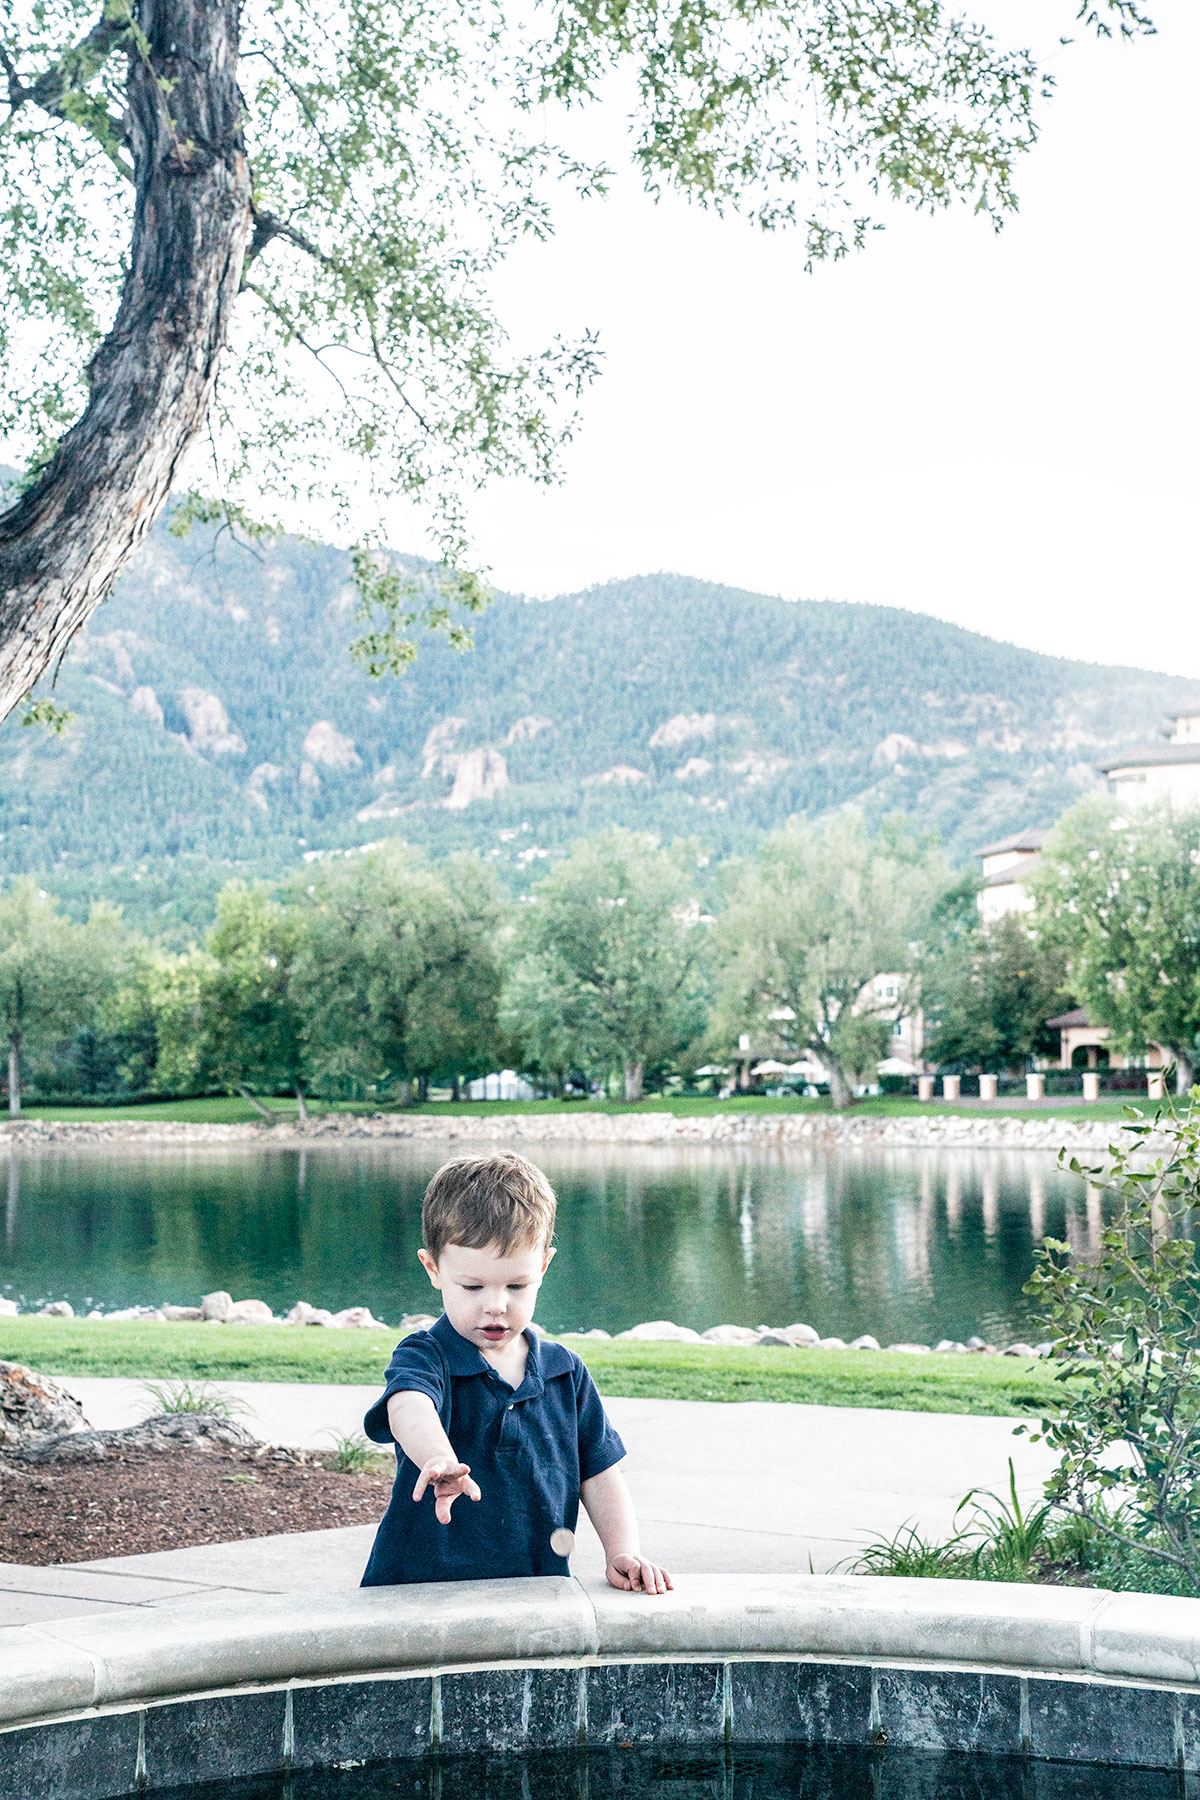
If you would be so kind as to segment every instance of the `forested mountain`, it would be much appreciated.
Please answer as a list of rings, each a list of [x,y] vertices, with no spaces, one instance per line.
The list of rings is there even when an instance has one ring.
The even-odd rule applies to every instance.
[[[55,697],[78,715],[60,740],[11,719],[0,729],[0,867],[36,873],[76,909],[100,892],[125,903],[128,915],[179,940],[208,918],[212,893],[231,872],[274,874],[309,853],[403,835],[436,851],[474,846],[518,882],[573,839],[615,821],[697,839],[716,860],[797,812],[815,816],[854,800],[873,818],[900,807],[940,831],[957,858],[1020,826],[1047,824],[1089,784],[1103,750],[1152,735],[1170,710],[1200,708],[1200,683],[1040,656],[925,617],[882,607],[772,599],[674,575],[645,576],[540,603],[501,594],[477,626],[475,652],[463,655],[430,640],[406,677],[374,684],[350,664],[345,648],[356,631],[347,557],[332,549],[288,539],[253,552],[204,530],[179,541],[160,528],[64,662]]]

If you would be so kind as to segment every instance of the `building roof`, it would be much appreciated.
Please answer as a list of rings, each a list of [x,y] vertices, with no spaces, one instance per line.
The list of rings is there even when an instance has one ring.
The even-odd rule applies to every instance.
[[[1108,774],[1117,769],[1175,765],[1200,765],[1200,742],[1188,744],[1170,744],[1162,746],[1147,746],[1135,747],[1119,756],[1113,757],[1096,765],[1101,773]]]
[[[1090,1027],[1091,1021],[1086,1009],[1080,1007],[1046,1021],[1047,1026],[1058,1029],[1081,1028]]]
[[[1006,840],[990,845],[978,852],[982,858],[1009,852],[1036,852],[1043,847],[1046,834],[1044,830],[1031,828]]]
[[[1041,866],[1041,856],[1030,855],[1025,860],[984,877],[982,883],[983,888],[990,888],[1024,883],[1031,874]]]

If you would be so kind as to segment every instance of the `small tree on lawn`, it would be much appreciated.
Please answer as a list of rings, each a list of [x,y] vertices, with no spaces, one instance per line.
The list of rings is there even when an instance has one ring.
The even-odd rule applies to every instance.
[[[314,1075],[359,1089],[390,1088],[408,1099],[415,1079],[423,1090],[430,1079],[486,1069],[498,1045],[499,959],[502,909],[491,873],[471,857],[452,857],[435,869],[418,850],[395,842],[364,855],[322,863],[310,888],[299,895],[305,913],[303,942],[296,959],[295,984]]]
[[[681,844],[662,849],[651,835],[617,828],[582,842],[533,889],[519,932],[518,990],[536,1003],[521,1023],[511,1003],[507,1012],[540,1065],[621,1066],[626,1100],[641,1100],[646,1067],[677,1057],[703,1029],[707,1008],[707,934],[693,897],[694,853]]]
[[[15,1118],[21,1111],[21,1052],[69,1035],[94,1022],[119,975],[125,956],[124,933],[116,910],[97,903],[85,925],[73,923],[59,909],[56,901],[28,877],[13,881],[0,897],[0,1025],[7,1043],[9,1111]]]
[[[218,896],[216,922],[206,942],[213,964],[202,989],[201,1008],[206,1060],[218,1085],[241,1093],[268,1118],[272,1116],[255,1100],[255,1092],[272,1093],[285,1086],[295,1094],[300,1117],[304,1117],[308,1066],[303,1013],[297,1000],[295,970],[306,921],[302,909],[281,905],[262,888],[231,881]]]
[[[1065,815],[1048,838],[1033,884],[1039,930],[1061,945],[1066,959],[1068,984],[1095,1024],[1109,1027],[1114,1047],[1137,1055],[1154,1042],[1166,1048],[1175,1064],[1177,1093],[1189,1092],[1200,1049],[1200,811],[1175,811],[1165,804],[1122,814],[1112,799],[1089,796]]]
[[[1047,1020],[1074,1004],[1066,985],[1066,958],[1061,945],[1031,927],[1027,917],[1009,914],[987,927],[980,922],[972,888],[963,884],[951,892],[964,894],[970,915],[959,918],[959,904],[935,917],[930,948],[919,969],[920,993],[926,1021],[925,1054],[937,1063],[989,1069],[1021,1070],[1035,1054],[1058,1054],[1058,1034],[1047,1027]]]
[[[179,954],[135,939],[128,964],[106,1006],[111,1029],[120,1046],[122,1075],[130,1088],[162,1094],[188,1094],[203,1090],[211,1081],[202,1026],[202,994],[213,973],[212,959],[198,947]]]
[[[727,1039],[748,1028],[780,1037],[795,1050],[810,1050],[830,1071],[834,1106],[848,1105],[853,1077],[881,1057],[896,1006],[876,1001],[863,991],[877,973],[906,971],[912,965],[935,903],[949,876],[943,859],[903,820],[888,820],[873,838],[858,811],[846,810],[820,831],[797,819],[765,837],[755,857],[734,869],[731,902],[716,926],[720,963],[717,1015]]]

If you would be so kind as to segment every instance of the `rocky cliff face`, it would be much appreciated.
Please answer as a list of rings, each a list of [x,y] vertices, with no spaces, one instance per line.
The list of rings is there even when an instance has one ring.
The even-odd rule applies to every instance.
[[[160,530],[65,662],[56,696],[78,715],[62,740],[7,722],[0,730],[0,871],[33,870],[70,898],[106,891],[134,917],[183,930],[187,884],[199,919],[229,873],[275,873],[305,856],[401,834],[436,851],[474,847],[519,881],[576,837],[614,822],[697,838],[714,858],[744,848],[793,813],[817,816],[852,801],[876,818],[898,808],[914,812],[964,858],[982,843],[1024,826],[1045,825],[1096,779],[1095,764],[1107,749],[1151,736],[1169,710],[1200,710],[1200,683],[1037,656],[920,616],[877,607],[776,600],[676,577],[649,577],[537,604],[501,595],[477,624],[475,651],[463,655],[430,641],[405,677],[373,685],[346,656],[356,626],[345,556],[333,549],[285,540],[252,554],[199,533],[180,542]]]

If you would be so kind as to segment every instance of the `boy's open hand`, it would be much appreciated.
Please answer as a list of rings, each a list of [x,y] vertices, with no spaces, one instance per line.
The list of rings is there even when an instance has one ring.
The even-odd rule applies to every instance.
[[[673,1583],[667,1571],[645,1558],[627,1553],[619,1553],[609,1559],[606,1569],[606,1578],[609,1584],[621,1590],[657,1594],[662,1594],[673,1589]]]
[[[413,1502],[419,1502],[428,1486],[434,1490],[436,1518],[444,1525],[451,1522],[451,1510],[454,1500],[464,1495],[474,1501],[480,1501],[481,1492],[477,1484],[470,1477],[470,1466],[442,1456],[436,1456],[427,1461],[421,1468],[413,1494]]]

